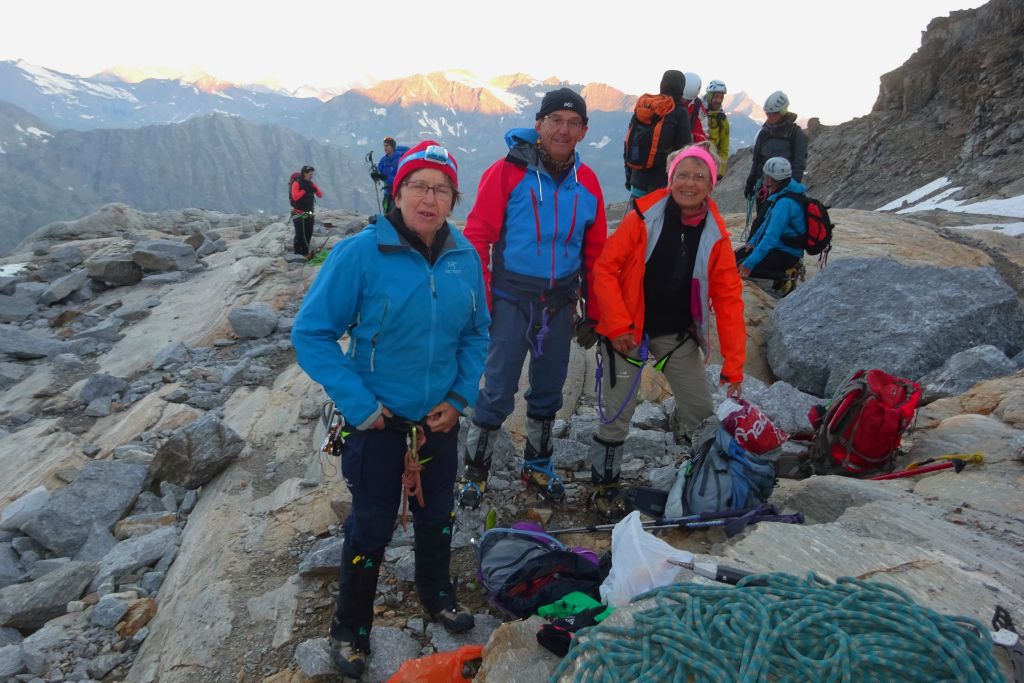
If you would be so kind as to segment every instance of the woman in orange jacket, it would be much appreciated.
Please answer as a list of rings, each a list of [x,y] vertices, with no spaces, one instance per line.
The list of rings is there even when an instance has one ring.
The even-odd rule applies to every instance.
[[[713,411],[711,392],[703,370],[708,351],[710,311],[714,305],[720,349],[724,359],[720,381],[728,385],[727,394],[740,396],[746,341],[741,282],[726,225],[710,195],[717,181],[717,155],[706,142],[684,148],[668,158],[669,186],[638,199],[611,236],[595,266],[594,287],[601,313],[596,330],[605,339],[598,352],[602,374],[599,398],[600,424],[591,454],[594,505],[609,518],[621,511],[621,492],[618,484],[623,445],[635,407],[634,396],[643,365],[650,359],[665,375],[675,397],[680,426],[687,435]]]

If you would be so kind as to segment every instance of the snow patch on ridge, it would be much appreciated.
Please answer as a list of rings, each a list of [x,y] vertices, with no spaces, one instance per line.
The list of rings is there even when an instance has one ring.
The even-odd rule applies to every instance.
[[[876,211],[892,211],[902,208],[905,204],[909,205],[914,203],[950,184],[951,181],[946,177],[941,177],[915,190],[876,209]]]

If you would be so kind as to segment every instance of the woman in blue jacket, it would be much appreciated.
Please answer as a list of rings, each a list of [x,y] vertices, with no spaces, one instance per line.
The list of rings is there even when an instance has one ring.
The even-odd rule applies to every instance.
[[[462,632],[474,627],[473,616],[458,606],[449,573],[454,483],[458,467],[457,446],[460,413],[475,401],[488,345],[489,316],[479,256],[467,240],[446,221],[459,197],[456,160],[436,142],[426,141],[408,151],[399,162],[393,184],[395,207],[388,215],[378,215],[366,229],[334,248],[308,293],[294,323],[292,339],[298,361],[311,378],[321,384],[344,417],[348,435],[341,453],[341,469],[352,495],[352,510],[345,523],[337,608],[329,630],[334,659],[344,675],[358,678],[365,671],[378,575],[385,548],[391,538],[401,498],[408,440],[414,431],[422,445],[418,452],[423,502],[409,501],[414,517],[416,589],[427,616],[452,632]],[[337,341],[348,333],[349,348],[344,354]]]
[[[783,157],[773,157],[766,161],[763,167],[763,185],[768,190],[767,207],[764,220],[750,240],[735,252],[741,276],[785,281],[784,272],[796,266],[802,260],[803,248],[792,244],[800,244],[807,229],[803,206],[794,198],[782,196],[787,193],[803,194],[807,187],[792,178],[792,168],[790,162]]]

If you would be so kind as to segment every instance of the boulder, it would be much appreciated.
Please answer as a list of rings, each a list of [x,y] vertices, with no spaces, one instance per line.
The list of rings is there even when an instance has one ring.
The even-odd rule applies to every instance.
[[[6,679],[17,675],[26,670],[20,645],[7,645],[5,646],[0,646],[0,679]]]
[[[419,643],[401,629],[393,627],[379,626],[370,630],[370,642],[372,655],[368,661],[367,672],[362,679],[369,683],[382,683],[389,680],[406,660],[418,658],[421,654]]]
[[[51,283],[48,288],[44,291],[38,302],[43,305],[48,305],[62,301],[78,290],[86,284],[88,280],[88,276],[85,270],[77,270],[59,278]]]
[[[336,575],[341,562],[344,538],[340,536],[333,536],[320,540],[311,548],[299,566],[298,573],[303,576],[312,576],[316,575],[331,576]]]
[[[543,648],[537,643],[536,634],[547,621],[537,616],[532,616],[527,619],[503,624],[496,629],[488,641],[483,653],[483,664],[474,679],[474,683],[523,683],[535,681],[549,681],[560,661],[557,656]]]
[[[337,678],[341,678],[331,656],[329,638],[318,638],[302,642],[296,647],[294,658],[296,663],[308,679],[316,681]]]
[[[177,529],[173,527],[164,527],[148,534],[121,541],[108,552],[100,562],[90,585],[90,590],[94,591],[107,579],[119,577],[155,563],[162,558],[169,548],[174,546],[178,539]]]
[[[942,367],[927,374],[919,379],[927,400],[954,396],[965,392],[976,384],[985,380],[1012,374],[1017,370],[1016,364],[1000,349],[991,345],[982,345],[953,354]]]
[[[236,335],[241,338],[251,338],[256,339],[265,337],[271,334],[277,325],[278,315],[266,302],[257,302],[232,309],[228,315],[229,322]]]
[[[53,494],[44,506],[20,527],[23,531],[59,556],[73,556],[88,539],[95,523],[109,528],[131,507],[147,479],[148,470],[146,466],[113,461],[89,461],[73,481]]]
[[[835,262],[778,303],[772,316],[768,338],[768,359],[774,374],[806,392],[820,396],[829,395],[856,370],[867,367],[879,367],[899,376],[917,378],[939,367],[954,353],[983,344],[994,345],[1010,355],[1019,353],[1024,335],[1024,308],[1013,291],[991,267],[968,268],[946,267],[928,264],[910,265],[884,258],[849,258]]]
[[[14,551],[10,543],[0,543],[0,589],[19,582],[25,574],[17,554]]]
[[[138,283],[143,277],[142,267],[132,259],[131,255],[103,257],[90,260],[86,265],[86,272],[90,278],[112,286],[132,285]]]
[[[92,375],[87,379],[79,392],[79,400],[87,404],[98,398],[109,397],[122,393],[128,386],[128,382],[121,378],[104,373],[97,373]]]
[[[211,413],[200,418],[175,432],[158,450],[152,464],[155,478],[168,481],[190,489],[203,485],[227,467],[243,450],[245,442],[235,431],[221,422],[217,416]]]
[[[119,331],[123,324],[122,319],[115,317],[111,318],[78,333],[73,336],[73,340],[92,340],[112,343],[120,340],[124,335]]]
[[[55,356],[59,354],[72,352],[79,348],[81,344],[74,344],[60,341],[48,336],[33,334],[14,327],[10,325],[0,325],[0,355],[19,360],[28,360]]]
[[[33,515],[45,506],[50,496],[45,486],[39,486],[26,493],[6,506],[0,514],[0,529],[16,530]]]
[[[79,611],[69,613],[48,622],[45,626],[23,640],[21,646],[27,669],[38,676],[46,674],[51,667],[63,660],[68,650],[91,626],[88,617],[88,613]]]
[[[189,362],[191,357],[188,347],[182,341],[176,341],[169,344],[163,348],[154,356],[152,366],[154,370],[161,370]]]
[[[60,246],[53,251],[51,255],[52,260],[62,265],[67,268],[72,268],[82,263],[84,256],[82,251],[77,246],[68,244]]]
[[[71,562],[64,567],[49,573],[29,583],[10,586],[0,590],[0,625],[22,629],[36,629],[42,626],[49,620],[65,613],[67,603],[80,597],[97,570],[97,565],[93,563]]]
[[[132,255],[133,260],[145,271],[157,272],[172,271],[184,271],[198,263],[195,250],[187,244],[170,240],[153,240],[139,243]]]
[[[29,298],[21,296],[12,296],[0,294],[0,323],[21,322],[36,314],[37,309],[37,304]]]

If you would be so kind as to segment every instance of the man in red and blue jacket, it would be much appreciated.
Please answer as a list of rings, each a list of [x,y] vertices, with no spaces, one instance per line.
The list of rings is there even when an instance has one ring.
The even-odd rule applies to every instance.
[[[592,290],[593,267],[603,247],[607,233],[604,203],[598,179],[591,168],[581,163],[575,148],[587,133],[587,105],[580,95],[566,87],[544,94],[534,129],[513,129],[505,135],[510,151],[483,174],[475,204],[468,217],[464,233],[480,254],[492,317],[491,338],[484,374],[484,383],[474,407],[472,424],[467,436],[465,483],[460,503],[472,507],[478,506],[485,488],[498,428],[512,412],[524,359],[530,353],[530,385],[525,395],[527,406],[527,441],[524,453],[523,478],[553,500],[564,498],[564,487],[551,466],[552,444],[551,427],[561,404],[579,298],[586,298],[583,331],[592,333],[592,322],[599,319],[596,300],[585,295]]]

